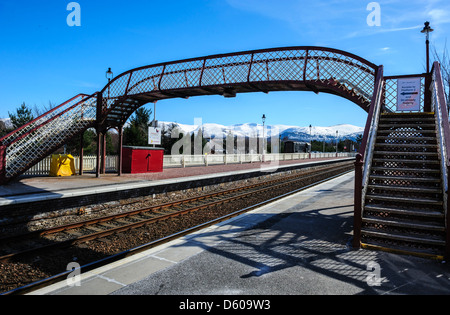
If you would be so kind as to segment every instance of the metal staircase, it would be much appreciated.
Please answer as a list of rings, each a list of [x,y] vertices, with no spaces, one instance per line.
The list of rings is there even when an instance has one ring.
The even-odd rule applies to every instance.
[[[378,87],[375,92],[360,152],[355,163],[355,209],[353,246],[376,249],[439,259],[448,259],[450,255],[450,242],[448,206],[448,178],[450,139],[449,121],[440,71],[440,65],[435,63],[431,74],[425,75],[428,84],[424,84],[421,110],[416,112],[396,113],[388,103],[397,101],[395,93],[388,91],[387,79],[378,78]],[[430,111],[425,110],[425,103],[429,104]]]
[[[65,143],[85,130],[95,125],[96,116],[96,95],[88,96],[84,94],[79,94],[25,125],[0,139],[0,160],[1,164],[0,184],[18,176],[63,145]]]
[[[445,247],[445,225],[443,204],[443,192],[434,113],[408,113],[406,114],[382,114],[380,118],[367,189],[365,197],[365,203],[362,220],[362,243],[368,245],[393,248],[398,251],[413,252],[435,255],[442,255]]]

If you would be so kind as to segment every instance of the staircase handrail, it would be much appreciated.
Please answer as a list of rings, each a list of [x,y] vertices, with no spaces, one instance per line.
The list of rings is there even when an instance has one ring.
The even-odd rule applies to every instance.
[[[366,123],[364,134],[359,151],[358,152],[361,156],[361,161],[364,162],[364,168],[362,182],[362,188],[364,189],[367,185],[368,177],[370,169],[378,126],[382,102],[383,81],[383,66],[378,67],[377,75],[375,85],[374,93],[372,98],[370,110]]]
[[[83,123],[79,124],[80,128],[88,128],[95,123],[95,117],[97,93],[90,96],[84,94],[80,94],[34,120],[25,126],[14,131],[4,138],[0,146],[0,183],[4,183],[19,175],[29,167],[30,167],[39,160],[34,156],[24,155],[24,151],[29,150],[30,147],[34,153],[38,150],[42,156],[47,156],[49,150],[55,150],[58,148],[57,143],[49,143],[49,136],[55,139],[68,135],[68,128],[71,124],[76,123],[81,119]],[[40,143],[46,143],[44,147],[39,147]],[[73,117],[77,121],[72,121]]]
[[[367,189],[367,185],[371,164],[380,114],[382,103],[383,87],[384,83],[383,72],[383,66],[379,66],[376,73],[375,86],[367,119],[364,133],[360,148],[356,156],[355,165],[355,176],[354,203],[353,246],[355,248],[360,248],[363,208],[364,199],[363,197]]]
[[[82,93],[80,93],[59,105],[48,111],[38,117],[18,128],[10,132],[6,135],[0,138],[0,144],[3,145],[8,146],[34,130],[45,124],[48,120],[53,118],[62,114],[62,111],[65,111],[65,106],[73,107],[73,100],[77,104],[84,100],[89,95]],[[76,101],[79,97],[82,100]],[[15,134],[16,136],[12,138]]]
[[[444,192],[444,205],[446,232],[446,240],[445,255],[446,259],[450,258],[450,203],[448,199],[449,172],[450,166],[450,131],[449,116],[447,110],[447,105],[444,91],[444,87],[441,72],[441,68],[439,62],[434,62],[431,73],[432,77],[432,81],[430,87],[432,98],[431,102],[434,106],[434,108],[436,119],[438,142],[441,154],[441,170]]]
[[[445,192],[448,192],[448,171],[449,163],[448,159],[450,155],[450,132],[449,119],[447,109],[443,83],[439,63],[435,62],[431,72],[433,77],[432,84],[430,87],[433,97],[432,104],[434,104],[434,108],[436,115],[437,130],[439,139],[439,144],[442,156],[441,161],[441,167]]]

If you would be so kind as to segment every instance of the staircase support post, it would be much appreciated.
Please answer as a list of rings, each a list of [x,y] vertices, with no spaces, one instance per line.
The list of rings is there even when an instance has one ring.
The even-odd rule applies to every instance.
[[[97,153],[96,160],[96,177],[98,178],[100,177],[101,165],[101,142],[102,138],[101,131],[98,127],[97,130],[97,148],[96,155]]]
[[[355,166],[355,185],[354,192],[354,215],[353,238],[353,244],[352,242],[353,248],[357,249],[361,247],[361,239],[362,217],[362,187],[363,165],[363,159],[362,155],[358,153],[356,156],[356,160],[354,164]]]
[[[101,142],[102,138],[101,133],[101,124],[103,109],[103,96],[101,92],[97,92],[96,111],[96,124],[97,140],[97,144],[96,171],[96,177],[98,178],[100,177],[101,169]]]
[[[6,182],[6,152],[7,146],[0,145],[0,185],[5,184]]]
[[[427,73],[425,77],[425,83],[424,102],[424,112],[432,112],[432,104],[431,106],[432,100],[431,102],[432,94],[430,88],[430,86],[432,82],[432,75],[431,73]]]
[[[119,134],[118,138],[119,142],[118,147],[118,176],[122,176],[122,165],[123,157],[122,159],[123,153],[123,125],[121,126],[119,126],[118,130]]]
[[[106,135],[107,131],[103,131],[101,134],[101,153],[102,151],[101,158],[101,174],[106,174]]]
[[[83,175],[84,169],[83,171],[84,149],[84,132],[81,133],[80,142],[80,149],[79,156],[80,154],[79,167],[79,174],[80,176]]]
[[[444,255],[444,259],[447,261],[450,260],[450,204],[448,187],[446,192],[447,196],[447,202],[445,212],[445,223],[446,239]],[[450,178],[450,171],[449,173],[450,167],[450,160],[448,160],[447,163],[447,183]]]

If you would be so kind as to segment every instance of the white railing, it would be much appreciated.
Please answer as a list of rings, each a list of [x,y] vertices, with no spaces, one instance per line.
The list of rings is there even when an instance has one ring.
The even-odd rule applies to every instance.
[[[164,156],[164,167],[177,167],[219,165],[251,163],[265,161],[265,162],[276,161],[302,160],[309,158],[309,153],[287,153],[283,154],[265,154],[264,156],[261,154],[230,154],[224,155],[220,154],[198,155],[182,155]],[[336,152],[331,153],[311,153],[311,157],[312,159],[336,157]],[[356,153],[351,152],[351,153],[346,152],[337,154],[338,157],[355,157]]]
[[[26,175],[48,175],[50,171],[51,160],[51,156],[48,156],[32,167],[23,174]],[[83,161],[83,171],[88,172],[96,172],[96,155],[88,156],[84,156]],[[109,172],[117,171],[117,164],[118,160],[117,156],[106,156],[105,162],[106,164],[106,171]],[[74,160],[75,172],[77,173],[79,172],[80,158],[79,156],[74,156]]]
[[[284,154],[265,154],[264,157],[260,154],[232,154],[224,155],[220,154],[200,155],[182,155],[164,156],[163,164],[164,168],[217,165],[237,164],[261,162],[264,158],[265,162],[276,161],[305,160],[309,158],[309,153],[286,153]],[[51,155],[41,161],[23,174],[26,175],[48,175],[50,171],[51,159]],[[91,156],[84,156],[83,163],[83,172],[96,172],[96,155]],[[117,156],[106,156],[106,172],[117,172],[117,164],[118,160]],[[314,159],[336,157],[336,152],[331,153],[311,153],[311,158]],[[354,152],[337,153],[338,157],[356,157]],[[74,155],[75,172],[79,173],[79,157]]]

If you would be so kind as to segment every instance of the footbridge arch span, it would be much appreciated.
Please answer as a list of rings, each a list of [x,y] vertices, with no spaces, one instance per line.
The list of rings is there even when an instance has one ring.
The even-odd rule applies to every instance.
[[[117,127],[121,135],[123,125],[138,108],[148,103],[173,98],[186,98],[203,95],[222,95],[226,97],[234,97],[237,93],[283,91],[307,91],[331,93],[348,99],[370,114],[377,79],[382,71],[383,66],[378,66],[356,55],[336,49],[310,46],[298,46],[231,53],[156,64],[137,68],[122,73],[109,82],[102,90],[91,95],[80,94],[37,118],[0,139],[0,185],[22,174],[50,154],[75,137],[80,137],[87,128],[97,128],[97,144],[104,143],[104,135],[107,129]],[[97,149],[97,174],[100,169],[100,148]]]
[[[283,91],[309,91],[335,94],[350,100],[368,113],[374,89],[374,84],[378,69],[376,65],[356,55],[343,51],[329,48],[309,46],[298,46],[216,55],[157,64],[129,70],[115,77],[97,96],[97,110],[98,123],[104,128],[122,126],[135,110],[146,103],[172,98],[186,98],[203,95],[222,95],[226,97],[235,97],[237,93]]]

